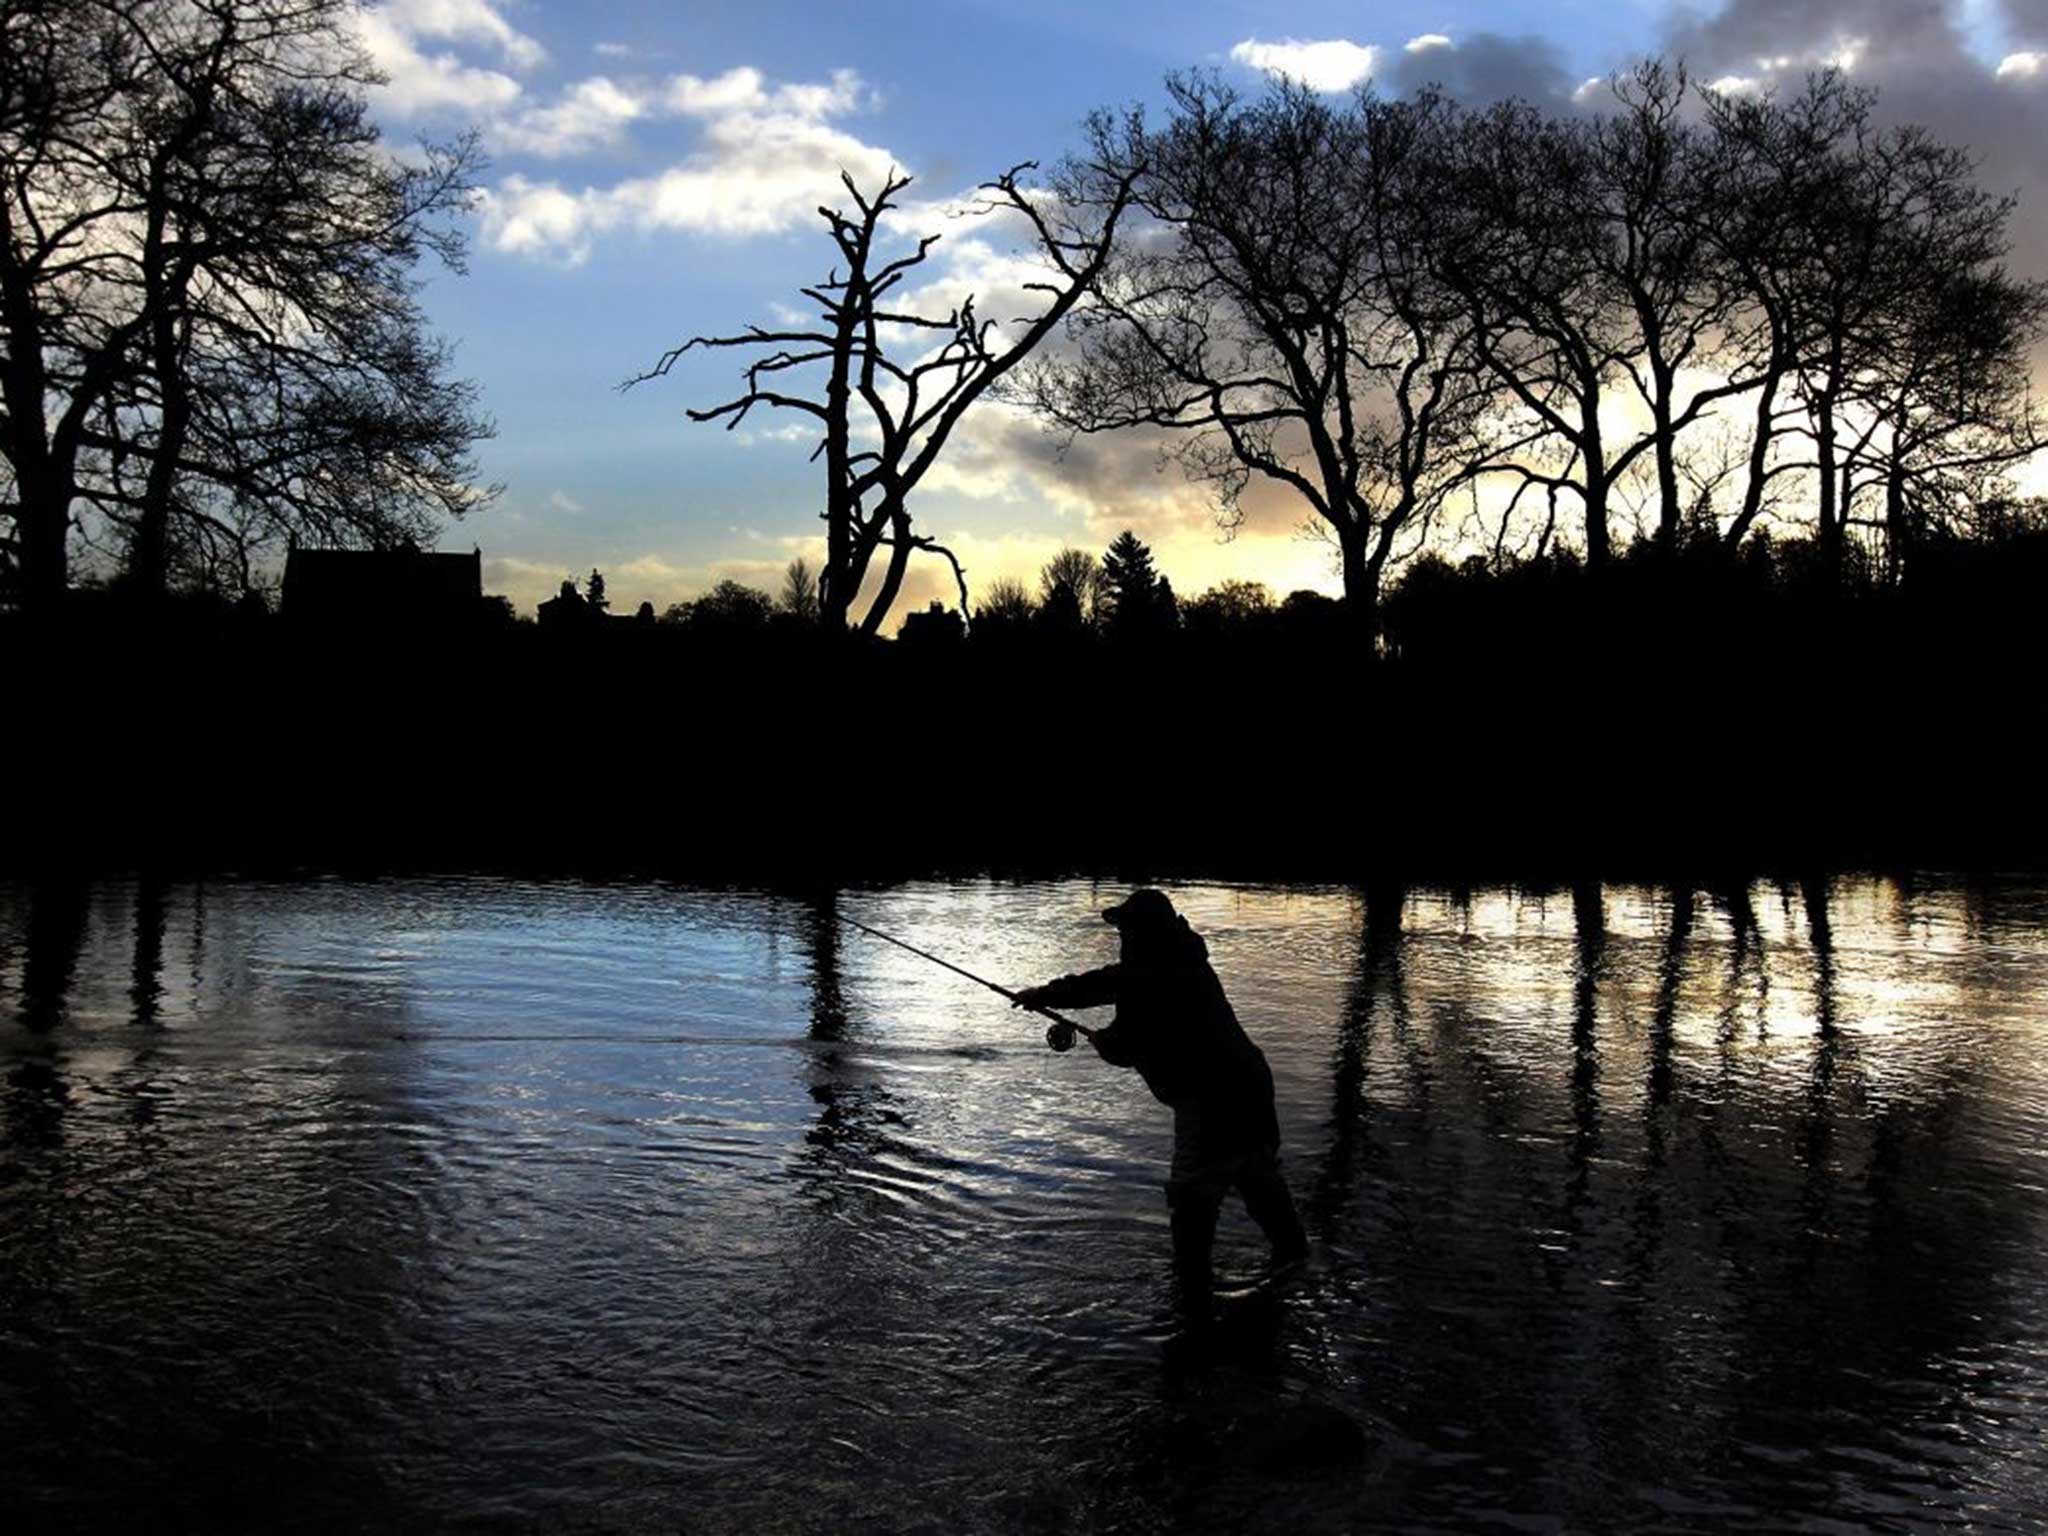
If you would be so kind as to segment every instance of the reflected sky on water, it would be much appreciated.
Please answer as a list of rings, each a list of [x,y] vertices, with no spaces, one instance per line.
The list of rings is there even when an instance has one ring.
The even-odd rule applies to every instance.
[[[1044,1050],[1037,1027],[973,984],[842,927],[841,911],[1015,985],[1112,959],[1108,885],[921,884],[825,897],[494,881],[36,884],[0,887],[0,1496],[34,1528],[495,1528],[751,1530],[1427,1529],[2030,1528],[2048,1499],[2048,887],[1926,878],[1686,889],[1416,890],[1175,889],[1278,1081],[1289,1172],[1320,1255],[1297,1284],[1238,1302],[1212,1337],[1188,1339],[1171,1307],[1163,1199],[1169,1121],[1132,1075]],[[1253,1275],[1262,1245],[1233,1206],[1218,1243],[1226,1281]]]

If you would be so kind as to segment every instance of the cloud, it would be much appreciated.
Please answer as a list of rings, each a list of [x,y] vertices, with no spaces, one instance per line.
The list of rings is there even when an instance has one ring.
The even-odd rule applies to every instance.
[[[520,82],[500,70],[466,64],[450,51],[426,52],[420,44],[430,41],[485,47],[501,62],[519,71],[533,68],[547,57],[539,43],[516,30],[485,0],[390,0],[358,13],[357,26],[366,51],[388,81],[376,92],[380,107],[404,118],[448,110],[481,115],[504,109],[521,96]]]
[[[1428,33],[1411,38],[1404,46],[1404,53],[1415,54],[1439,48],[1446,48],[1452,46],[1452,38],[1440,33]]]
[[[682,115],[715,118],[736,112],[785,113],[805,118],[821,118],[853,112],[862,106],[865,88],[856,71],[836,70],[828,83],[781,84],[770,90],[759,70],[740,66],[709,80],[687,74],[675,75],[665,91],[668,108]]]
[[[546,60],[546,51],[536,40],[518,31],[498,13],[489,0],[390,0],[380,9],[403,25],[413,36],[491,46],[516,68],[531,68]]]
[[[632,56],[635,51],[631,45],[615,41],[597,41],[592,44],[592,50],[601,57],[614,58],[623,58]]]
[[[1967,146],[1979,162],[1979,179],[1988,189],[2017,192],[2013,264],[2024,276],[2048,277],[2048,51],[2028,49],[1993,63],[1975,53],[1965,27],[1964,7],[1925,0],[1729,0],[1716,13],[1683,13],[1666,31],[1662,45],[1671,56],[1684,56],[1701,78],[1736,77],[1761,89],[1796,90],[1807,72],[1850,55],[1853,80],[1878,89],[1878,116],[1883,123],[1918,123],[1946,142]],[[2006,19],[2015,41],[2048,40],[2048,4],[2007,2]]]
[[[493,249],[575,264],[588,258],[597,237],[620,230],[639,232],[669,230],[717,236],[746,236],[781,232],[809,219],[819,203],[842,200],[841,171],[871,187],[900,162],[885,149],[868,144],[827,120],[859,108],[864,88],[852,72],[838,71],[829,82],[769,85],[755,69],[737,69],[709,80],[687,75],[675,76],[661,96],[663,109],[701,123],[700,146],[683,160],[654,175],[575,190],[514,174],[486,193],[482,205],[484,242]]]
[[[1666,33],[1669,49],[1704,74],[1710,69],[1746,76],[1797,73],[1832,65],[1858,73],[1882,74],[1948,63],[1970,62],[1959,23],[1959,9],[1938,0],[1728,0],[1717,12],[1683,12]]]
[[[1570,72],[1559,49],[1548,40],[1534,35],[1513,37],[1485,31],[1459,41],[1436,34],[1414,41],[1429,43],[1424,47],[1409,46],[1393,61],[1384,82],[1395,94],[1406,94],[1425,85],[1436,85],[1467,104],[1482,106],[1513,97],[1538,102],[1581,99],[1577,93],[1591,83]]]
[[[492,131],[493,142],[506,148],[550,158],[579,153],[620,141],[628,125],[646,114],[648,105],[640,95],[618,85],[605,76],[595,76],[576,83],[555,106],[532,109],[511,120],[498,124]]]
[[[1342,39],[1303,41],[1290,39],[1272,43],[1247,38],[1233,46],[1230,56],[1235,61],[1266,73],[1298,80],[1313,90],[1327,93],[1347,90],[1375,74],[1381,50]]]

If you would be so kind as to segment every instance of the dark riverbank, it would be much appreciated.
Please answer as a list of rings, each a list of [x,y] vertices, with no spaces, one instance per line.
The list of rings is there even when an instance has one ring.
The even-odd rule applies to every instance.
[[[1486,671],[1451,650],[1435,662],[1348,663],[1341,648],[1288,644],[1134,650],[1089,642],[1013,655],[970,647],[849,649],[617,633],[565,639],[522,628],[492,634],[322,639],[266,622],[141,636],[7,634],[15,744],[5,767],[7,867],[414,870],[440,868],[767,880],[987,871],[1039,876],[1082,870],[1239,879],[1659,878],[1890,867],[2002,870],[2048,867],[2035,741],[2044,720],[2038,668],[2014,653],[1972,664],[1956,646],[1828,664],[1819,642],[1785,654],[1739,635],[1686,648],[1536,641]]]

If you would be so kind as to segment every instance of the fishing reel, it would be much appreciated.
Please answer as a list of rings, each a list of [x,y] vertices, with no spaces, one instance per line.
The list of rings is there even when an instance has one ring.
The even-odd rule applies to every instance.
[[[1073,1048],[1076,1042],[1076,1026],[1066,1021],[1058,1021],[1049,1026],[1046,1032],[1046,1040],[1049,1047],[1056,1052],[1064,1052]]]

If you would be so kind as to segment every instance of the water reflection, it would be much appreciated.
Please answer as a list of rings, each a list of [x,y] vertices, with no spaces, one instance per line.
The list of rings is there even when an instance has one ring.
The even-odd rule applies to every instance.
[[[161,877],[145,874],[137,883],[133,918],[134,936],[132,979],[130,993],[137,1024],[155,1023],[164,993],[162,975],[164,960],[163,954],[168,920],[167,887]]]
[[[1020,977],[1090,962],[1100,892],[973,883],[785,896],[481,882],[0,887],[0,1394],[0,1501],[67,1528],[423,1527],[1117,1529],[1669,1529],[1846,1524],[2024,1529],[2048,1500],[2047,892],[2037,883],[1803,879],[1778,887],[1175,892],[1275,1068],[1289,1155],[1324,1262],[1294,1288],[1251,1301],[1219,1342],[1191,1352],[1174,1337],[1157,1192],[1165,1119],[1122,1074],[1074,1070],[975,988],[842,932],[840,903],[926,947]]]
[[[89,912],[88,887],[81,881],[57,876],[37,883],[28,894],[26,935],[19,982],[21,1022],[32,1030],[48,1030],[61,1021],[85,939]]]
[[[1366,893],[1356,960],[1338,1021],[1328,1138],[1315,1181],[1305,1195],[1306,1224],[1326,1248],[1339,1243],[1341,1219],[1357,1198],[1359,1181],[1375,1162],[1368,1075],[1374,1052],[1376,1030],[1383,1016],[1398,1039],[1408,1032],[1406,988],[1402,970],[1401,917],[1407,893],[1398,887],[1383,886]]]
[[[1567,1207],[1563,1226],[1576,1242],[1582,1235],[1584,1208],[1592,1197],[1593,1164],[1600,1151],[1600,1060],[1596,1029],[1597,1001],[1607,949],[1606,911],[1602,889],[1596,882],[1579,882],[1572,887],[1575,957],[1571,1038],[1572,1062],[1571,1087],[1572,1121]]]
[[[889,1146],[887,1127],[904,1123],[902,1114],[892,1106],[884,1079],[865,1050],[862,1029],[851,1023],[839,956],[843,937],[836,892],[806,898],[798,908],[797,924],[810,987],[808,1039],[825,1048],[808,1053],[808,1094],[818,1108],[816,1122],[807,1133],[806,1184],[811,1193],[836,1212],[848,1199],[880,1199],[877,1181],[852,1176],[860,1165],[870,1164]]]

